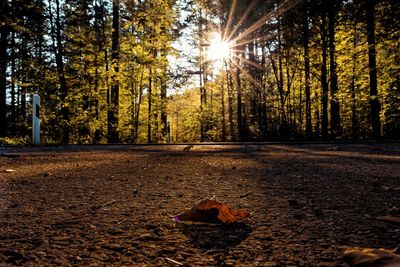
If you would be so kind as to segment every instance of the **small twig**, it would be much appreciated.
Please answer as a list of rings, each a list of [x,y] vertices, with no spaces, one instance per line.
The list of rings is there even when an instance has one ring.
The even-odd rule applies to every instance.
[[[122,221],[117,222],[118,225],[124,222],[125,221],[127,220],[125,219],[120,220]]]
[[[182,266],[183,264],[183,263],[176,261],[167,257],[165,257],[166,260],[178,265]]]
[[[104,208],[105,207],[110,205],[116,202],[116,200],[113,200],[109,201],[103,204],[96,207],[96,206],[91,208],[93,212]]]
[[[105,203],[100,207],[103,208],[112,204],[116,202],[116,200],[112,200],[110,201]]]
[[[240,198],[244,198],[251,194],[253,191],[251,190],[247,192],[241,195],[240,194]]]

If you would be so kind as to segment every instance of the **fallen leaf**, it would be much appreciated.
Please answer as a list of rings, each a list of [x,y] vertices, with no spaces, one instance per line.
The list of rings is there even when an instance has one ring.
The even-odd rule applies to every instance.
[[[174,221],[190,221],[194,222],[215,223],[222,223],[224,224],[236,222],[242,219],[249,217],[251,214],[244,210],[234,210],[225,204],[224,203],[209,199],[204,199],[196,205],[189,210],[181,214],[174,216]]]
[[[375,249],[371,248],[349,247],[342,251],[341,259],[345,262],[351,267],[357,267],[355,266],[364,267],[400,267],[400,255],[393,253],[397,250],[388,250],[381,248]]]

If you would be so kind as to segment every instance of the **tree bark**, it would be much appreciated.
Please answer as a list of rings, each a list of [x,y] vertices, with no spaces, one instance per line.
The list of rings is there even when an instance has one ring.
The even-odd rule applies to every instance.
[[[225,96],[224,83],[222,80],[221,89],[221,113],[222,119],[221,117],[222,131],[222,135],[221,139],[224,143],[226,140],[226,131],[225,114]]]
[[[239,141],[245,141],[245,134],[243,122],[242,105],[242,97],[241,78],[240,76],[241,72],[239,68],[237,66],[236,70],[236,74],[237,92],[237,123],[238,129]]]
[[[230,141],[232,141],[234,136],[233,117],[233,112],[234,114],[233,107],[233,82],[231,70],[232,69],[230,65],[229,70],[228,72],[228,65],[229,64],[225,63],[226,77],[227,81],[228,95],[228,113],[229,127],[229,131]]]
[[[374,16],[375,0],[366,0],[365,6],[366,10],[367,37],[368,43],[369,68],[370,86],[370,113],[372,133],[372,137],[375,139],[379,139],[381,136],[381,130],[380,113],[381,109],[380,104],[378,93],[377,75],[376,60],[376,54],[375,31],[375,20]]]
[[[152,66],[150,66],[149,74],[148,87],[148,116],[147,135],[147,142],[150,144],[152,141],[152,101],[152,74],[153,76],[152,70]]]
[[[306,119],[306,138],[309,139],[312,137],[312,121],[311,113],[312,115],[311,107],[311,103],[310,80],[310,70],[309,47],[309,27],[308,22],[309,24],[308,13],[308,1],[306,1],[304,11],[303,32],[304,50],[305,84],[305,97]]]
[[[9,29],[7,29],[7,25],[0,25],[0,137],[6,136],[8,127],[6,119],[7,110],[6,101],[6,93],[7,59],[7,53],[8,41]],[[0,0],[0,17],[7,18],[8,14],[7,15],[8,9],[8,1]]]
[[[340,111],[339,100],[337,96],[338,86],[338,81],[336,69],[335,46],[335,35],[336,13],[337,7],[335,1],[331,0],[330,3],[330,7],[328,13],[329,21],[328,25],[329,37],[329,46],[330,68],[330,93],[331,121],[331,134],[334,139],[340,135]]]
[[[112,64],[114,68],[114,72],[112,78],[112,83],[110,95],[110,102],[108,114],[108,143],[115,143],[119,141],[118,127],[119,119],[119,64],[119,51],[120,47],[119,36],[119,0],[113,0],[113,4],[112,39],[112,52],[111,56],[112,60]]]
[[[352,125],[351,130],[352,128],[351,137],[352,135],[352,140],[357,140],[358,138],[358,129],[356,113],[356,96],[355,98],[356,88],[355,84],[356,78],[356,60],[357,52],[356,54],[357,40],[357,23],[355,20],[353,26],[354,27],[353,40],[353,49],[352,54],[353,52],[352,59],[352,69],[351,90],[351,107]]]
[[[68,144],[70,139],[69,138],[69,109],[66,102],[67,102],[68,90],[67,84],[65,76],[64,63],[63,57],[64,57],[62,38],[61,32],[62,32],[61,26],[60,5],[60,1],[56,0],[56,22],[55,20],[56,28],[56,37],[57,49],[55,52],[56,63],[57,67],[57,71],[60,84],[60,95],[62,118],[63,119],[62,124],[62,144]],[[23,94],[21,98],[24,98]],[[51,3],[48,4],[51,6]]]
[[[161,137],[163,141],[166,141],[167,135],[167,70],[167,66],[165,65],[161,74],[160,75],[161,84],[160,85],[160,89],[161,109],[160,115],[161,121]],[[167,57],[166,46],[162,49],[162,51],[161,56],[165,58]]]
[[[327,58],[328,44],[327,40],[326,19],[326,14],[324,13],[321,17],[321,24],[320,26],[321,30],[322,52],[321,76],[322,96],[322,117],[321,121],[322,135],[322,139],[326,140],[328,137],[328,95],[329,91],[327,79]]]

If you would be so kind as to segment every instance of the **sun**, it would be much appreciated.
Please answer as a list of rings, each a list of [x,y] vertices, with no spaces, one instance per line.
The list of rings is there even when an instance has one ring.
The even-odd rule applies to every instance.
[[[208,60],[213,61],[218,61],[222,62],[227,59],[231,56],[231,44],[227,41],[222,40],[221,35],[216,32],[211,34],[210,39],[209,46],[207,52],[207,56]]]

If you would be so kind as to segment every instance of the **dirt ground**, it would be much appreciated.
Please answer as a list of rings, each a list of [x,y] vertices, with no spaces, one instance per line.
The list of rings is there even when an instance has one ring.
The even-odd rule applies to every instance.
[[[375,217],[387,215],[400,216],[400,144],[300,144],[196,145],[185,153],[182,145],[160,146],[71,146],[64,148],[0,148],[0,265],[57,265],[164,266],[347,266],[338,259],[341,246],[352,246],[393,248],[400,244],[400,226],[379,221]],[[175,224],[171,218],[203,199],[212,197],[234,208],[241,208],[250,211],[252,217],[231,225],[216,225],[181,223]]]

